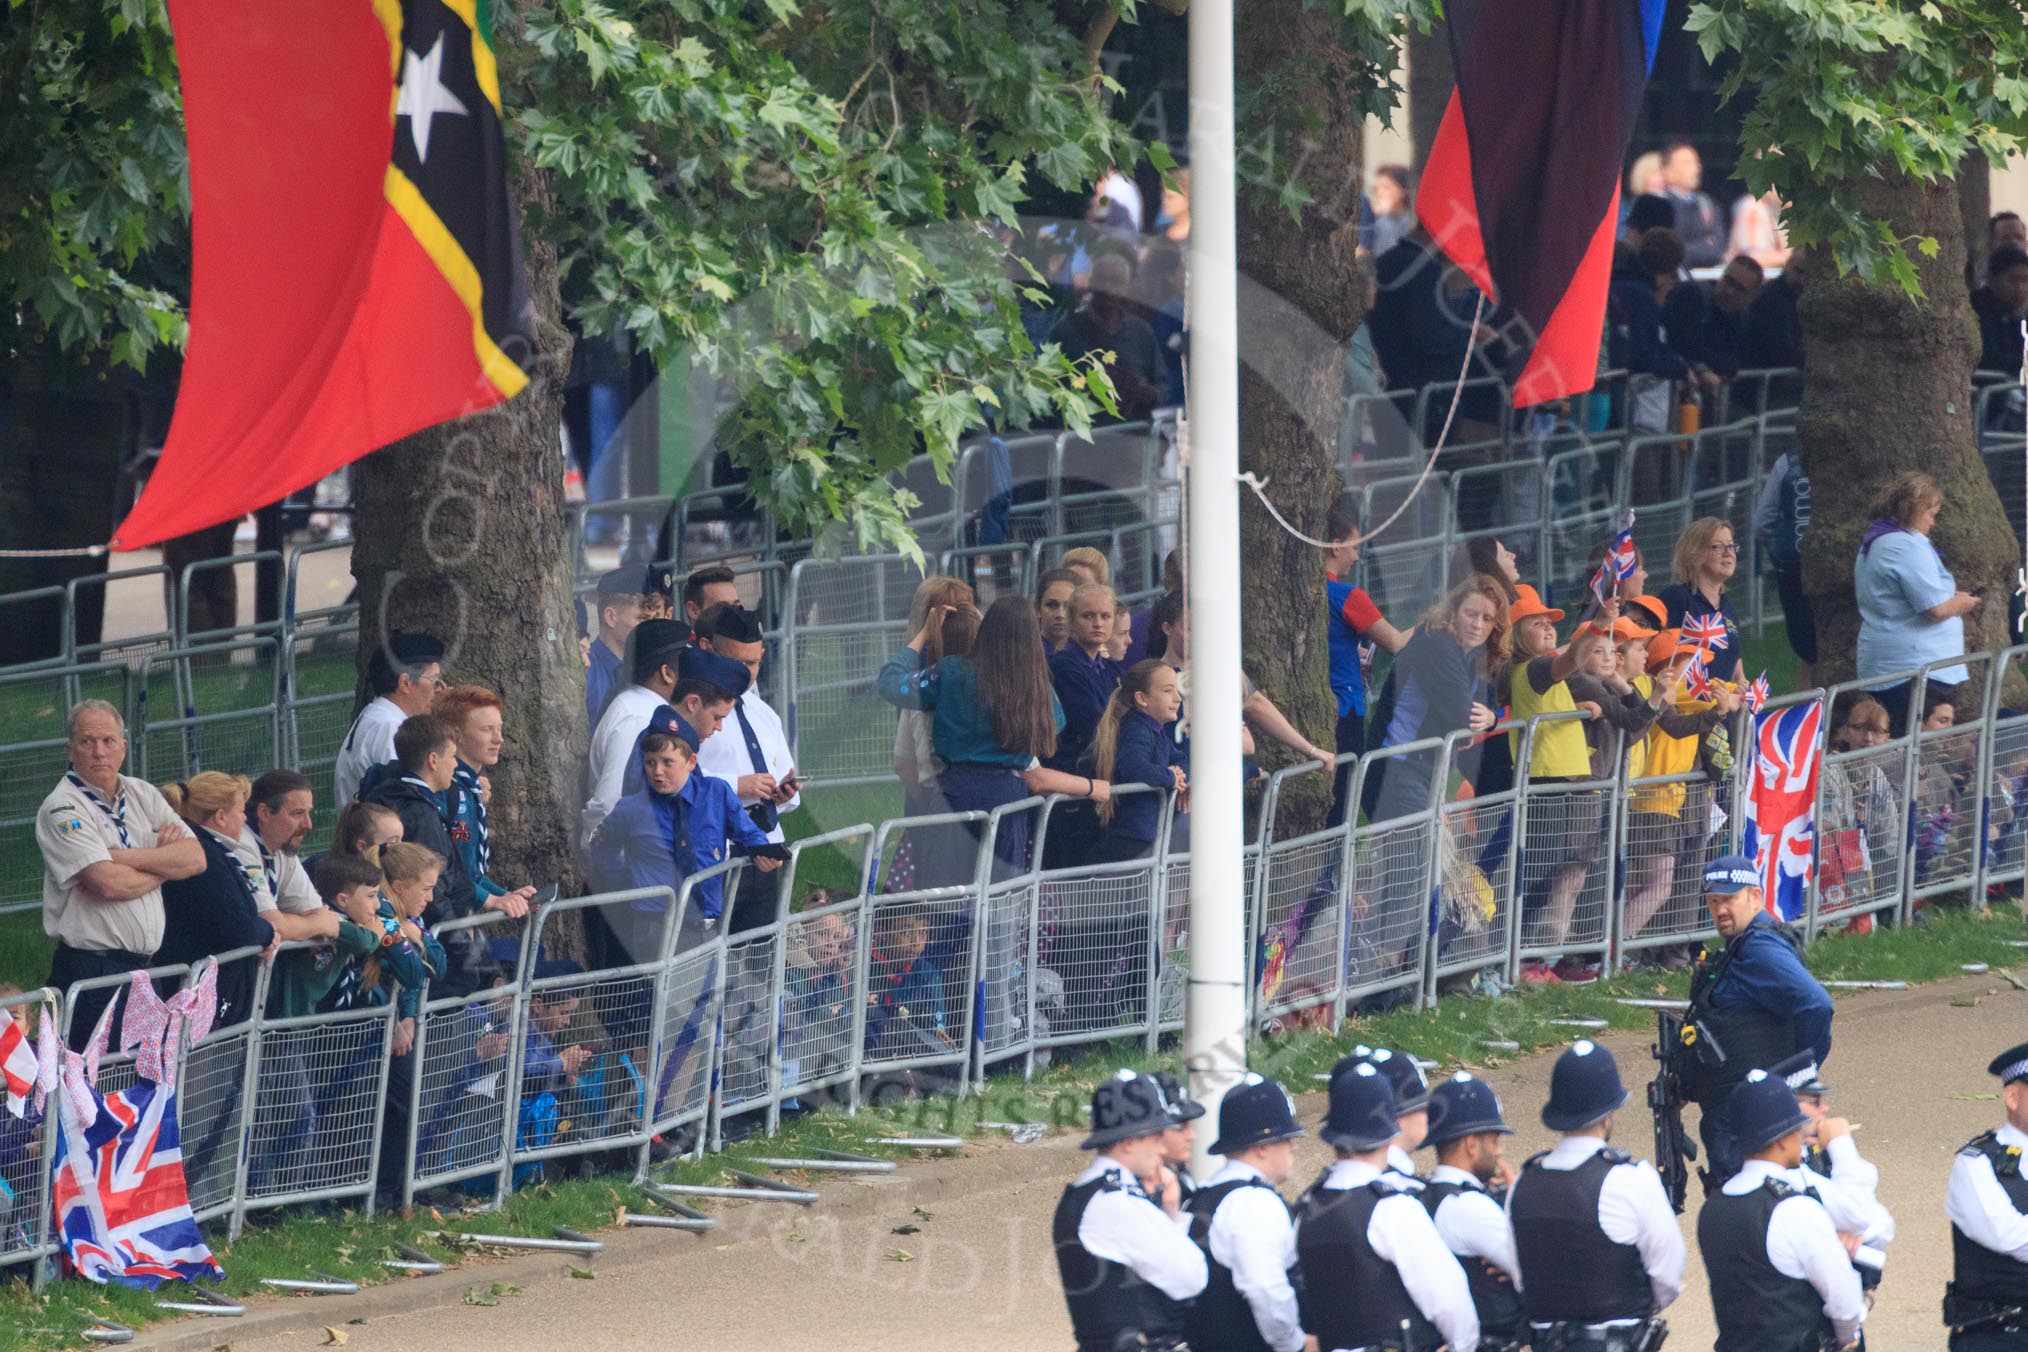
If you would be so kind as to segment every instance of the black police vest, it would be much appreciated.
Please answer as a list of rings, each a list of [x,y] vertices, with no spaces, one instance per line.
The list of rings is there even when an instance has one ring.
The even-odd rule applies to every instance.
[[[1820,1345],[1820,1331],[1826,1327],[1822,1297],[1809,1281],[1784,1275],[1767,1256],[1767,1235],[1773,1212],[1784,1200],[1815,1194],[1771,1176],[1758,1188],[1741,1196],[1715,1191],[1706,1200],[1698,1218],[1697,1238],[1707,1271],[1718,1330],[1713,1352],[1814,1352]]]
[[[1443,1341],[1409,1294],[1394,1264],[1376,1254],[1366,1235],[1377,1203],[1400,1193],[1385,1182],[1379,1180],[1347,1191],[1317,1186],[1303,1196],[1298,1208],[1298,1267],[1305,1275],[1298,1297],[1302,1326],[1325,1348],[1352,1348],[1403,1341],[1404,1322],[1421,1345],[1434,1346]]]
[[[1277,1202],[1287,1205],[1276,1191],[1261,1178],[1228,1181],[1195,1190],[1190,1201],[1190,1237],[1206,1255],[1208,1279],[1204,1292],[1193,1302],[1186,1316],[1187,1340],[1191,1347],[1223,1352],[1273,1352],[1260,1333],[1250,1305],[1235,1286],[1232,1271],[1211,1256],[1209,1233],[1217,1208],[1232,1192],[1253,1186],[1274,1193]]]
[[[1466,1275],[1474,1304],[1483,1332],[1511,1337],[1519,1333],[1525,1321],[1520,1296],[1510,1281],[1495,1272],[1485,1260],[1473,1256],[1457,1255]],[[1434,1220],[1442,1203],[1453,1196],[1483,1190],[1452,1182],[1431,1182],[1424,1185],[1420,1198]]]
[[[1787,927],[1756,924],[1734,936],[1715,958],[1701,957],[1693,973],[1690,991],[1690,1017],[1706,1029],[1726,1058],[1720,1065],[1699,1062],[1692,1089],[1692,1099],[1707,1111],[1722,1107],[1734,1089],[1753,1069],[1773,1066],[1793,1055],[1798,1049],[1792,1020],[1751,1003],[1714,1008],[1710,1000],[1721,987],[1729,969],[1746,943],[1782,943],[1800,958],[1799,940]]]
[[[1959,1296],[2003,1305],[2028,1304],[2028,1265],[2006,1254],[1995,1252],[1972,1240],[1953,1223],[1954,1292]],[[2014,1209],[2028,1215],[2028,1180],[2021,1175],[2021,1152],[2001,1145],[1993,1132],[1988,1132],[1968,1143],[1959,1153],[1985,1155],[1997,1180]]]
[[[1540,1154],[1527,1161],[1510,1197],[1509,1209],[1522,1271],[1523,1305],[1530,1320],[1593,1322],[1647,1317],[1652,1311],[1652,1288],[1637,1246],[1612,1240],[1599,1225],[1598,1200],[1608,1172],[1630,1159],[1626,1152],[1604,1148],[1573,1171],[1545,1169]]]
[[[1092,1255],[1081,1243],[1077,1234],[1087,1205],[1102,1192],[1124,1190],[1116,1175],[1104,1174],[1085,1183],[1067,1187],[1052,1221],[1052,1237],[1073,1331],[1080,1348],[1110,1350],[1120,1335],[1137,1330],[1152,1339],[1163,1336],[1180,1337],[1183,1330],[1183,1306],[1124,1265]]]

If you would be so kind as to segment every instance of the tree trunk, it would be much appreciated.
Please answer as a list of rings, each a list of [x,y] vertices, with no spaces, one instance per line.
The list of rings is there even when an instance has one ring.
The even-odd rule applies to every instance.
[[[1991,212],[1990,165],[1983,153],[1975,152],[1960,162],[1956,178],[1968,269],[1975,271],[1985,258],[1988,223]]]
[[[1820,653],[1817,677],[1826,683],[1854,675],[1859,621],[1853,589],[1853,566],[1875,495],[1894,474],[1918,469],[1935,477],[1945,501],[1932,537],[1961,590],[1989,589],[1989,603],[1965,618],[1966,651],[2001,648],[2007,644],[2006,611],[2020,557],[2018,545],[1975,445],[1969,381],[1977,350],[1962,278],[1965,257],[1958,187],[1947,180],[1931,185],[1905,178],[1853,184],[1851,189],[1902,238],[1931,236],[1940,246],[1936,259],[1913,256],[1924,297],[1913,301],[1898,290],[1835,277],[1826,261],[1814,256],[1800,308],[1806,357],[1798,425],[1800,454],[1812,488],[1812,519],[1805,540],[1804,583],[1815,607]]]
[[[1363,126],[1342,93],[1354,75],[1335,55],[1340,49],[1331,10],[1294,0],[1265,0],[1235,32],[1235,65],[1242,88],[1273,81],[1278,105],[1303,108],[1314,117],[1254,167],[1267,182],[1298,175],[1314,199],[1296,218],[1242,181],[1237,225],[1240,295],[1242,465],[1269,482],[1268,492],[1286,517],[1305,534],[1322,539],[1329,507],[1341,492],[1335,464],[1346,343],[1363,317],[1366,299],[1355,260]],[[1244,669],[1307,737],[1327,748],[1334,743],[1335,705],[1329,688],[1322,561],[1318,550],[1288,535],[1249,495],[1242,505],[1241,526],[1245,572]],[[1289,830],[1320,824],[1329,801],[1328,776],[1305,776],[1284,799]],[[1287,764],[1283,750],[1262,745],[1265,764]]]
[[[1407,74],[1409,123],[1413,144],[1414,162],[1419,169],[1426,161],[1455,85],[1455,76],[1447,28],[1439,24],[1428,32],[1412,27],[1407,38],[1408,70]]]
[[[582,803],[581,771],[586,743],[583,706],[584,668],[576,641],[559,436],[562,390],[572,340],[561,324],[555,250],[530,232],[523,239],[540,351],[528,388],[505,405],[420,432],[365,459],[357,475],[358,519],[352,566],[361,599],[361,668],[375,645],[395,630],[427,631],[444,641],[446,679],[491,687],[505,699],[505,752],[491,779],[490,828],[494,873],[505,883],[573,883],[575,876],[574,830]],[[539,178],[524,172],[515,185],[527,210],[540,209],[545,192]]]

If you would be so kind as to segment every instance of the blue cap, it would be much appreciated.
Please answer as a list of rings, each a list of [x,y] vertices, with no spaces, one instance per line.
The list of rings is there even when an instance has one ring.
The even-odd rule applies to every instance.
[[[1409,1114],[1427,1108],[1430,1098],[1428,1082],[1420,1066],[1410,1054],[1383,1047],[1375,1048],[1361,1044],[1334,1065],[1331,1074],[1333,1082],[1340,1075],[1359,1063],[1372,1064],[1388,1081],[1394,1095],[1398,1114]]]
[[[631,655],[630,669],[636,682],[643,683],[663,665],[677,665],[690,640],[689,626],[680,620],[666,619],[650,619],[640,623],[628,636],[628,645]]]
[[[660,704],[652,711],[648,725],[637,738],[637,751],[647,737],[658,734],[672,735],[688,743],[693,752],[701,751],[702,739],[691,725],[668,704]]]
[[[1294,1104],[1282,1085],[1250,1072],[1241,1083],[1228,1090],[1220,1103],[1218,1139],[1209,1147],[1211,1153],[1228,1157],[1253,1147],[1292,1138],[1305,1133],[1296,1121]]]
[[[1781,1077],[1757,1068],[1733,1092],[1724,1110],[1738,1139],[1738,1149],[1742,1156],[1758,1152],[1791,1133],[1802,1130],[1809,1121],[1798,1105],[1795,1094]]]
[[[1095,1149],[1121,1141],[1159,1134],[1173,1125],[1170,1108],[1155,1081],[1130,1069],[1122,1069],[1095,1089],[1092,1099],[1092,1131],[1081,1143],[1080,1149]]]
[[[602,597],[618,597],[656,595],[669,596],[672,577],[666,568],[638,565],[629,565],[613,569],[600,577],[596,585],[596,594]]]
[[[1552,1073],[1550,1097],[1541,1114],[1544,1125],[1553,1131],[1565,1132],[1581,1130],[1618,1110],[1629,1098],[1611,1052],[1588,1040],[1580,1040],[1559,1056]]]
[[[1512,1128],[1505,1124],[1497,1094],[1490,1085],[1461,1069],[1448,1079],[1438,1083],[1431,1091],[1429,1106],[1429,1123],[1425,1144],[1434,1147],[1468,1136],[1484,1133],[1512,1134]]]
[[[1732,896],[1746,887],[1760,887],[1764,880],[1753,860],[1742,855],[1728,855],[1716,859],[1705,868],[1702,878],[1702,889],[1707,894]]]
[[[679,661],[679,677],[684,680],[700,681],[719,688],[736,698],[743,694],[750,681],[749,671],[744,663],[695,647],[684,649]]]
[[[1329,1087],[1329,1108],[1317,1135],[1328,1145],[1359,1154],[1386,1146],[1399,1135],[1397,1105],[1388,1080],[1371,1062],[1361,1061],[1334,1075]]]

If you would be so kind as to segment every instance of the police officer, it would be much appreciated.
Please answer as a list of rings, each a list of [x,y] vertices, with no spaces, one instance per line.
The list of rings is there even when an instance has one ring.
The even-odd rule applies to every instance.
[[[1190,1236],[1207,1254],[1209,1275],[1206,1289],[1193,1305],[1187,1323],[1189,1345],[1221,1352],[1300,1352],[1317,1344],[1304,1336],[1290,1273],[1296,1262],[1295,1233],[1289,1209],[1277,1190],[1294,1169],[1295,1138],[1303,1134],[1286,1091],[1278,1084],[1251,1073],[1227,1092],[1220,1104],[1219,1135],[1210,1152],[1224,1157],[1227,1163],[1190,1199]]]
[[[1412,1153],[1421,1148],[1427,1132],[1430,1089],[1422,1068],[1412,1055],[1384,1047],[1376,1048],[1361,1044],[1334,1065],[1331,1076],[1333,1082],[1344,1072],[1362,1062],[1371,1064],[1388,1082],[1396,1103],[1398,1138],[1389,1149],[1387,1168],[1412,1178],[1417,1173]]]
[[[1879,1285],[1885,1260],[1884,1246],[1895,1237],[1895,1220],[1877,1198],[1878,1168],[1859,1154],[1849,1121],[1828,1111],[1829,1087],[1817,1077],[1815,1064],[1808,1053],[1800,1053],[1785,1064],[1769,1068],[1770,1074],[1784,1079],[1797,1098],[1798,1106],[1810,1124],[1804,1128],[1803,1163],[1810,1184],[1842,1237],[1850,1240],[1854,1265],[1864,1289],[1871,1292]]]
[[[1830,1052],[1832,1008],[1829,995],[1804,967],[1799,937],[1766,913],[1758,869],[1750,859],[1738,855],[1718,858],[1703,872],[1705,901],[1724,947],[1716,953],[1702,953],[1692,977],[1687,1027],[1697,1029],[1688,1095],[1701,1109],[1699,1132],[1711,1168],[1705,1176],[1707,1192],[1738,1168],[1740,1160],[1725,1125],[1724,1106],[1733,1090],[1753,1068],[1774,1066],[1805,1050],[1820,1067]]]
[[[1686,1250],[1664,1187],[1652,1166],[1608,1146],[1616,1113],[1628,1096],[1610,1051],[1581,1040],[1560,1055],[1552,1073],[1550,1098],[1541,1115],[1544,1125],[1562,1136],[1557,1146],[1528,1160],[1508,1194],[1507,1209],[1518,1252],[1523,1304],[1537,1348],[1552,1347],[1567,1352],[1625,1352],[1640,1347],[1650,1322],[1680,1294]]]
[[[1464,1269],[1480,1321],[1482,1350],[1503,1352],[1519,1348],[1527,1330],[1517,1287],[1519,1265],[1513,1235],[1503,1205],[1510,1176],[1503,1158],[1502,1137],[1512,1134],[1492,1087],[1462,1070],[1432,1088],[1428,1113],[1428,1143],[1435,1148],[1437,1164],[1420,1195],[1442,1238]]]
[[[1388,1149],[1398,1137],[1397,1106],[1387,1078],[1369,1061],[1352,1065],[1330,1083],[1328,1112],[1318,1135],[1336,1151],[1336,1162],[1300,1200],[1297,1223],[1298,1263],[1303,1276],[1300,1304],[1302,1323],[1324,1349],[1360,1349],[1364,1352],[1430,1352],[1442,1345],[1452,1352],[1476,1352],[1480,1328],[1465,1275],[1418,1199],[1421,1183],[1388,1168]]]
[[[1157,1071],[1152,1076],[1170,1108],[1172,1124],[1162,1137],[1162,1162],[1174,1175],[1181,1192],[1181,1203],[1187,1210],[1198,1187],[1188,1168],[1196,1139],[1195,1121],[1207,1114],[1203,1105],[1189,1098],[1187,1090],[1177,1076],[1165,1071]]]
[[[1184,1304],[1204,1291],[1208,1272],[1203,1252],[1190,1241],[1173,1177],[1154,1198],[1141,1187],[1140,1177],[1162,1175],[1161,1136],[1173,1119],[1156,1081],[1124,1068],[1093,1092],[1092,1130],[1080,1147],[1100,1152],[1066,1189],[1052,1220],[1052,1237],[1078,1352],[1116,1352],[1119,1348],[1183,1349]]]
[[[2028,1042],[2001,1053],[1988,1065],[1988,1073],[2001,1078],[2005,1123],[1969,1142],[1956,1156],[1949,1179],[1945,1208],[1952,1224],[1954,1276],[1946,1291],[1945,1321],[1951,1327],[1950,1352],[2023,1352],[2028,1349],[2028,1181],[2020,1170],[2024,1150],[2028,1150]]]
[[[1801,1168],[1806,1118],[1784,1079],[1757,1068],[1735,1090],[1726,1110],[1744,1160],[1741,1165],[1704,1204],[1697,1223],[1698,1244],[1705,1263],[1718,1331],[1714,1352],[1819,1352],[1827,1329],[1835,1336],[1829,1346],[1856,1348],[1866,1309],[1861,1283],[1830,1216],[1811,1187],[1812,1174]]]

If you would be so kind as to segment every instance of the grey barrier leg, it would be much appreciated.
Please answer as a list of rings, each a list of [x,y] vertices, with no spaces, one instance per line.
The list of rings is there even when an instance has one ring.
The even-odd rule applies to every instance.
[[[271,1278],[261,1279],[261,1284],[272,1289],[320,1295],[350,1295],[359,1293],[360,1287],[357,1282],[316,1271],[312,1279],[293,1279]]]

